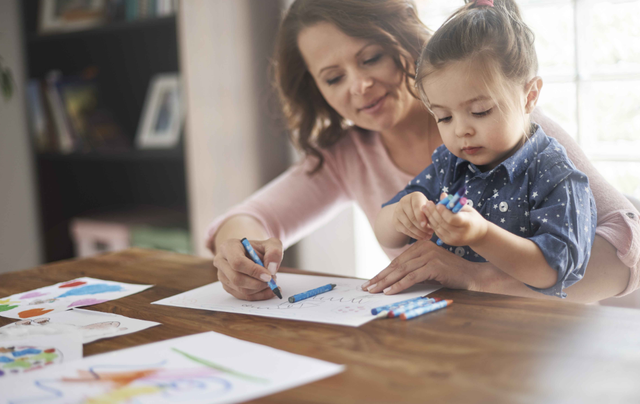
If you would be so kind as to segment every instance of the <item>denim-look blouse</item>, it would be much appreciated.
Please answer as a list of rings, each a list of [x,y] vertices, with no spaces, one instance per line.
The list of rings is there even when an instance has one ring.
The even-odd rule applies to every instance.
[[[540,289],[527,285],[532,289],[547,295],[566,297],[563,289],[582,279],[589,259],[596,228],[596,207],[587,176],[578,170],[569,159],[563,146],[554,139],[549,137],[536,124],[534,133],[521,148],[510,157],[490,171],[482,172],[477,166],[452,154],[443,144],[432,154],[432,163],[391,200],[383,205],[393,204],[409,193],[422,192],[429,200],[438,201],[440,193],[455,193],[461,186],[466,185],[467,204],[473,207],[489,221],[515,234],[533,241],[541,250],[548,264],[558,272],[558,282],[550,288]],[[487,261],[467,246],[456,247],[443,244],[444,248],[470,261],[481,262]],[[436,234],[432,240],[437,240]]]

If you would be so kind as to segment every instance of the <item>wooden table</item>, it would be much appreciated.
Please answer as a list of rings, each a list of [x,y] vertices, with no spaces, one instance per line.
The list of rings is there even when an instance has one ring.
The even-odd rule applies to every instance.
[[[640,403],[640,311],[611,307],[591,306],[443,289],[431,295],[456,300],[450,307],[410,321],[373,321],[358,328],[155,305],[149,303],[213,282],[217,280],[211,261],[195,257],[154,250],[132,249],[122,252],[86,259],[55,263],[27,270],[0,275],[0,297],[7,296],[83,276],[156,286],[138,294],[94,306],[90,309],[163,323],[158,327],[85,345],[84,350],[86,356],[207,331],[212,331],[298,354],[346,365],[346,371],[330,378],[258,399],[255,403],[399,403],[403,402],[464,403]],[[0,326],[14,321],[0,317]]]

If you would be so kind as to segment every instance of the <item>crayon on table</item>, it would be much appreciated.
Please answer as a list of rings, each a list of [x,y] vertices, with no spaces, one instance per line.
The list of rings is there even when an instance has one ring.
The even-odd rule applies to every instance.
[[[423,297],[418,297],[409,299],[391,304],[387,305],[381,306],[371,309],[371,313],[372,315],[376,315],[382,311],[388,311],[394,308],[408,303],[411,302],[427,298],[427,296],[421,296]]]
[[[294,295],[288,298],[289,303],[294,303],[317,295],[323,293],[333,290],[336,286],[336,284],[329,284],[298,294]]]
[[[388,312],[388,317],[393,318],[397,317],[404,313],[411,311],[420,307],[427,306],[438,302],[442,300],[441,298],[430,298],[428,299],[423,299],[423,301],[418,301],[407,304],[393,309]]]
[[[249,255],[254,262],[263,267],[265,266],[247,239],[243,238],[241,242],[245,250]],[[282,299],[282,295],[280,289],[276,284],[272,277],[267,284],[278,298]]]
[[[450,300],[445,300],[429,305],[423,306],[407,312],[400,315],[401,320],[408,320],[422,315],[431,312],[441,309],[449,305],[454,301]]]

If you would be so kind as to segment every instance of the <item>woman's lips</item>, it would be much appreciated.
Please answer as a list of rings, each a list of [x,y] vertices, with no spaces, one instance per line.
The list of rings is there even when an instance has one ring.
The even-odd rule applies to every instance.
[[[477,153],[481,148],[482,147],[467,147],[462,149],[464,153],[468,154],[469,155],[473,155]]]
[[[376,100],[371,104],[367,105],[367,106],[360,109],[361,112],[372,114],[377,112],[381,109],[388,94],[385,94],[385,95]]]

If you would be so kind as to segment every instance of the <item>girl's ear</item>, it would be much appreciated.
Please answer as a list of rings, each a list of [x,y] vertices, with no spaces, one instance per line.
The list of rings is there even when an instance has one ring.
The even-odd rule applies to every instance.
[[[535,107],[539,98],[540,92],[543,85],[542,79],[538,75],[528,82],[525,86],[525,92],[526,96],[525,105],[525,113],[530,114]]]

